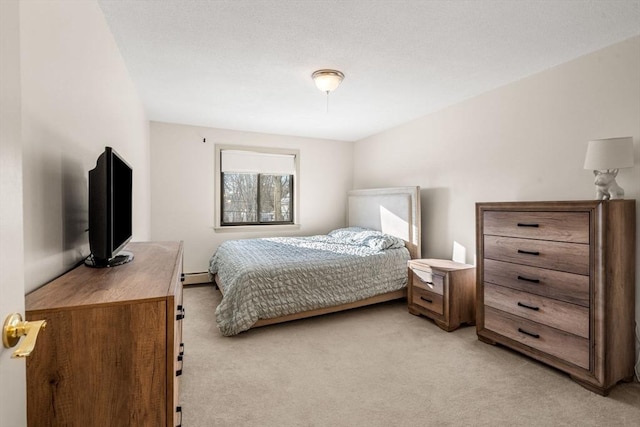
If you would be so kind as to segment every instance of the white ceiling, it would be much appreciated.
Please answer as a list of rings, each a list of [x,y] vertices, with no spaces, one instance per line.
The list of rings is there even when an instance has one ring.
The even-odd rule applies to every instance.
[[[239,130],[343,140],[358,140],[508,83],[636,35],[640,34],[640,0],[513,0],[495,1],[345,0],[220,0],[216,1],[118,0],[98,0],[151,120]],[[310,75],[320,68],[336,68],[347,76],[339,88],[329,96],[329,113],[325,112],[325,94],[315,88]]]

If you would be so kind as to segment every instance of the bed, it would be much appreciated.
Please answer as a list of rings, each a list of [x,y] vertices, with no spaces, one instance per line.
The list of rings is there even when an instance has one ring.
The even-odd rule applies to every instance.
[[[222,300],[216,309],[216,321],[222,335],[231,336],[252,328],[339,311],[406,297],[407,260],[420,257],[420,200],[419,187],[398,187],[382,189],[354,190],[348,193],[347,227],[330,231],[327,235],[231,240],[223,243],[211,257],[209,272],[223,295]]]

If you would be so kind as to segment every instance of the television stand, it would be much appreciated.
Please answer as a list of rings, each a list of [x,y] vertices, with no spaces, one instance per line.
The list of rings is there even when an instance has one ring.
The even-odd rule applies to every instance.
[[[98,268],[113,267],[121,265],[129,262],[133,260],[134,256],[133,252],[123,250],[119,252],[116,256],[107,260],[97,260],[91,255],[86,258],[84,262],[87,266],[94,268]]]
[[[126,247],[136,255],[136,262],[124,264],[118,268],[95,269],[81,265],[25,296],[26,320],[47,320],[47,329],[40,332],[36,348],[27,359],[27,426],[132,426],[173,427],[182,423],[179,391],[184,358],[182,331],[184,312],[182,297],[182,264],[183,246],[181,242],[135,242]],[[1,383],[6,389],[3,375]]]

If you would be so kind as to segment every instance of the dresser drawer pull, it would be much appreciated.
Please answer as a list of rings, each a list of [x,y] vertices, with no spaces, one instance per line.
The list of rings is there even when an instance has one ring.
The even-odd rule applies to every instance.
[[[533,283],[538,283],[541,281],[538,279],[533,279],[518,275],[517,278],[518,280],[525,281]]]
[[[176,427],[181,427],[182,425],[182,406],[177,406],[176,409],[176,413],[179,413],[180,417],[180,420]]]
[[[182,342],[180,346],[180,351],[177,357],[177,361],[180,362],[180,369],[176,370],[176,377],[182,375],[182,371],[184,362],[183,363],[184,355],[184,347]]]
[[[431,281],[424,281],[420,279],[420,281],[431,287],[435,286],[433,285],[435,284]]]
[[[534,338],[539,339],[541,335],[533,333],[526,331],[521,328],[518,328],[518,332],[528,335]]]
[[[537,256],[541,254],[537,251],[533,251],[519,250],[517,252],[522,254],[533,255]]]
[[[521,307],[536,311],[539,311],[539,307],[532,306],[519,302],[516,304]]]
[[[181,320],[185,318],[186,311],[184,307],[182,305],[178,305],[177,308],[178,313],[176,316],[176,320]]]
[[[181,342],[179,346],[179,353],[177,357],[177,361],[180,362],[180,369],[176,370],[176,376],[178,376],[182,375],[183,362],[184,358],[184,343]]]
[[[422,296],[420,296],[420,299],[429,303],[433,303],[433,300],[431,299],[426,298]]]
[[[182,375],[183,365],[183,356],[182,354],[177,357],[178,362],[180,362],[180,368],[176,370],[176,377]]]
[[[517,226],[520,227],[531,227],[538,228],[539,226],[539,224],[535,223],[517,223]]]

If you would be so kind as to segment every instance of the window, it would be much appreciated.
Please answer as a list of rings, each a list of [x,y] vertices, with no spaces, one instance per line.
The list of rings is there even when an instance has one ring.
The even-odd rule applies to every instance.
[[[296,178],[299,154],[293,150],[216,146],[216,170],[218,175],[216,213],[216,225],[220,227],[245,226],[283,225],[295,224],[296,186]]]

